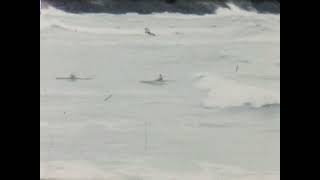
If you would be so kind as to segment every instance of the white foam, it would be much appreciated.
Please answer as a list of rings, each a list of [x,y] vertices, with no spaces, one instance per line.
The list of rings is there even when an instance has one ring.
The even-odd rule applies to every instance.
[[[71,162],[63,162],[55,161],[57,162],[44,163],[40,163],[40,179],[104,179],[108,178],[108,174],[91,165],[83,163],[84,162],[75,162],[69,163]]]
[[[254,107],[260,107],[266,105],[276,104],[280,104],[280,95],[279,90],[273,90],[251,85],[247,85],[243,83],[240,83],[235,80],[228,79],[217,76],[219,75],[205,74],[201,74],[197,76],[201,78],[197,84],[197,87],[203,89],[208,90],[208,97],[204,101],[204,105],[210,107],[217,107],[221,108],[242,106],[248,104]]]
[[[229,3],[227,4],[229,8],[227,8],[221,7],[217,9],[216,14],[220,16],[232,16],[236,15],[247,16],[255,15],[258,13],[253,9],[250,11],[243,10],[238,7],[235,5],[231,3]]]
[[[146,165],[140,165],[136,164],[124,166],[116,166],[105,169],[99,168],[94,165],[79,161],[69,162],[57,161],[48,163],[40,162],[40,178],[44,179],[75,180],[112,180],[130,180],[134,179],[145,180],[214,180],[212,179],[224,180],[280,180],[280,172],[264,172],[262,173],[254,172],[234,167],[213,164],[201,165],[199,170],[185,172],[181,172],[165,170],[160,170],[154,167],[152,168]]]
[[[51,6],[49,6],[45,8],[41,8],[41,15],[44,16],[60,16],[73,15],[68,13],[67,13],[63,11],[57,9]]]

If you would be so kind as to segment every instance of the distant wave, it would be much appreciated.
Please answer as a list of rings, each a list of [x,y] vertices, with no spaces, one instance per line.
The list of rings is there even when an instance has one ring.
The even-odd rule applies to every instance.
[[[224,79],[224,78],[212,75],[199,75],[200,78],[198,84],[197,82],[197,87],[208,91],[208,97],[204,101],[204,106],[208,108],[229,108],[244,107],[259,108],[276,107],[280,106],[280,89],[268,89],[261,87],[256,86],[252,86],[235,81],[236,80]]]
[[[234,4],[240,8],[249,11],[254,11],[262,13],[271,13],[280,14],[280,0],[43,0],[43,6],[47,6],[48,4],[57,8],[68,12],[77,13],[112,13],[116,14],[135,13],[145,14],[167,12],[175,13],[192,14],[198,14],[202,15],[215,13],[218,8],[222,7],[229,8],[230,2]]]

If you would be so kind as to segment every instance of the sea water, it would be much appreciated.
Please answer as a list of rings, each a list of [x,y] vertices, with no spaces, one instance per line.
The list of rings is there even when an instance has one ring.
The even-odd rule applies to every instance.
[[[70,14],[50,8],[42,11],[40,22],[40,179],[59,179],[162,180],[280,180],[280,16],[243,11],[234,7],[230,9],[219,9],[216,14],[200,16],[165,13],[147,15],[131,14],[116,15],[108,14]],[[83,81],[57,81],[56,77],[68,77],[72,72],[81,77],[89,77],[94,79]],[[146,84],[140,82],[157,79],[160,73],[167,82],[162,84]],[[143,32],[147,26],[156,36],[148,36]]]

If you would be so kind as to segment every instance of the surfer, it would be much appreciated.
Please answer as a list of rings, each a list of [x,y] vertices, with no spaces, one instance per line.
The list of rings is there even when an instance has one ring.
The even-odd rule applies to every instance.
[[[69,76],[70,80],[74,80],[77,79],[76,75],[74,74],[70,74],[70,78]]]
[[[159,81],[157,82],[162,81],[163,81],[163,78],[162,74],[159,74],[158,80],[157,78],[155,81]]]
[[[152,33],[149,28],[145,28],[145,34],[152,36],[156,36],[156,34]]]
[[[240,71],[239,70],[239,65],[237,65],[236,68],[236,72]]]
[[[161,75],[160,73],[158,78],[154,80],[150,80],[140,81],[142,83],[154,85],[164,85],[169,81],[165,80],[164,79],[164,78],[162,74]]]

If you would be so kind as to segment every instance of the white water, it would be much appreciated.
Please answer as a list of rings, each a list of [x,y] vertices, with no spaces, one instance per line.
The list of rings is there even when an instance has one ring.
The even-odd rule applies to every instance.
[[[40,160],[40,177],[61,179],[164,180],[199,180],[259,180],[280,179],[280,15],[261,15],[251,12],[245,12],[234,8],[230,10],[220,9],[216,15],[196,16],[192,15],[170,14],[139,15],[135,14],[119,15],[102,14],[74,15],[51,9],[44,10],[40,19],[41,66],[40,71]],[[82,76],[95,77],[93,81],[55,81],[56,77],[67,76],[72,72]],[[155,79],[161,72],[170,82],[161,86],[154,86],[140,83],[141,80]],[[158,36],[150,37],[144,34],[144,27],[148,27]],[[104,98],[113,93],[113,97],[104,103]],[[237,64],[240,70],[235,73]]]

